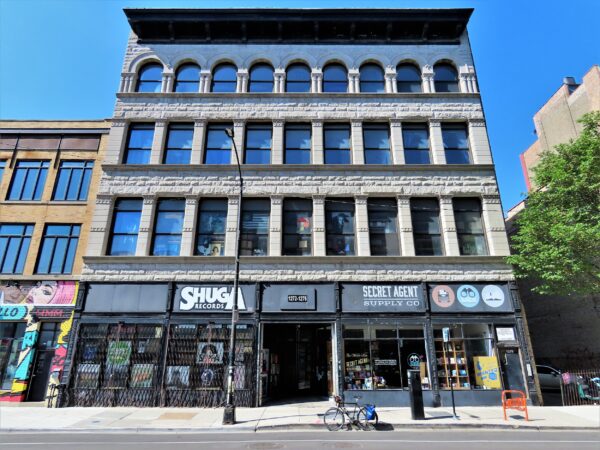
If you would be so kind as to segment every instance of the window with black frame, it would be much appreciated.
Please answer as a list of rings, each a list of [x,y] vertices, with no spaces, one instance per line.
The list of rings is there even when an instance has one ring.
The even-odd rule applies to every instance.
[[[0,273],[5,274],[22,274],[23,272],[34,228],[34,224],[6,223],[0,224]]]
[[[46,179],[50,163],[49,161],[31,160],[18,160],[13,173],[12,179],[7,197],[7,200],[22,201],[38,201],[42,199]]]
[[[380,93],[385,92],[384,70],[378,65],[373,63],[363,65],[360,69],[360,77],[359,81],[361,93]]]
[[[310,92],[311,88],[311,70],[307,65],[300,63],[295,63],[288,67],[286,75],[286,92],[294,93]]]
[[[311,160],[311,140],[312,128],[311,124],[285,124],[285,154],[284,158],[285,164],[310,164]]]
[[[41,274],[71,274],[79,239],[81,225],[61,224],[47,224],[44,233],[37,262],[36,273]]]
[[[391,164],[390,141],[389,128],[388,124],[367,123],[369,124],[363,124],[363,136],[365,163],[368,164]]]
[[[398,211],[397,202],[394,198],[369,198],[367,203],[368,209],[369,233],[371,256],[395,256],[400,255],[400,247],[398,235],[397,220]]]
[[[244,164],[270,164],[271,160],[272,132],[272,124],[264,124],[249,124],[246,128],[246,133],[244,159]]]
[[[442,124],[442,134],[446,160],[447,164],[471,164],[468,135],[466,124],[457,124]]]
[[[348,256],[354,256],[355,252],[355,208],[354,199],[350,198],[337,198],[333,199],[326,199],[325,203],[326,225],[326,235],[327,255]]]
[[[481,202],[478,198],[454,198],[453,203],[454,215],[460,252],[461,255],[486,255],[488,254],[483,224]]]
[[[458,75],[456,70],[450,63],[441,63],[434,65],[434,80],[435,92],[441,92],[446,93],[455,92],[459,92],[459,88]]]
[[[402,129],[405,163],[408,164],[430,164],[430,153],[429,132],[427,124],[408,123],[402,125]]]
[[[237,69],[234,65],[225,63],[219,65],[213,70],[211,84],[211,92],[216,93],[235,93],[237,88]]]
[[[203,256],[223,256],[225,249],[225,238],[227,215],[227,199],[204,199],[200,202],[197,228],[196,247],[196,254]]]
[[[231,164],[231,156],[232,140],[226,133],[225,129],[233,129],[233,124],[224,123],[222,124],[209,124],[206,133],[206,140],[204,158],[204,164]]]
[[[0,322],[0,389],[6,391],[10,392],[17,370],[26,326],[26,322],[9,322]]]
[[[351,141],[350,126],[346,124],[326,124],[323,131],[324,135],[324,156],[325,164],[351,164]]]
[[[157,210],[156,214],[151,255],[162,256],[178,256],[180,253],[181,242],[185,209],[185,199],[169,198],[162,198],[157,203]]]
[[[150,157],[154,133],[154,123],[135,123],[130,125],[128,135],[123,161],[124,164],[148,164],[150,161]]]
[[[177,69],[174,90],[176,92],[186,92],[195,93],[199,91],[200,77],[200,68],[198,65],[191,63],[187,63],[182,65]]]
[[[348,92],[348,74],[346,68],[340,64],[328,64],[323,69],[323,78],[322,91],[325,93],[344,93]]]
[[[312,254],[312,200],[306,199],[285,198],[283,204],[283,255],[291,255],[306,256]]]
[[[163,159],[163,163],[168,164],[189,164],[191,156],[194,127],[194,123],[178,123],[174,124],[170,124],[168,128],[168,133],[166,146]]]
[[[436,198],[411,198],[410,203],[411,213],[415,251],[416,256],[427,255],[443,255],[443,249],[440,222],[440,214],[439,203]]]
[[[398,66],[396,72],[397,92],[404,92],[412,93],[416,92],[422,92],[422,86],[421,73],[418,67],[410,63],[403,63]]]
[[[142,209],[142,199],[132,198],[122,198],[116,200],[113,212],[112,226],[109,241],[107,255],[122,256],[135,255]]]
[[[244,199],[242,203],[242,221],[240,243],[240,254],[243,256],[268,256],[270,212],[270,199],[266,199]]]
[[[261,63],[253,66],[250,70],[249,77],[248,92],[255,93],[269,93],[273,92],[274,79],[273,72],[273,67],[267,64]]]
[[[60,164],[55,187],[52,199],[54,201],[83,201],[87,200],[88,192],[94,165],[94,161],[61,161]]]

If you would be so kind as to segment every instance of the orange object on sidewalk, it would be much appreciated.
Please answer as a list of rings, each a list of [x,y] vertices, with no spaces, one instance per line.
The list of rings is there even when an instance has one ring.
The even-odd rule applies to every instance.
[[[502,393],[502,403],[504,416],[504,420],[507,420],[507,416],[506,409],[513,409],[524,412],[526,421],[529,421],[527,407],[526,399],[526,395],[523,391],[513,390],[503,390]],[[507,396],[510,395],[510,398]]]

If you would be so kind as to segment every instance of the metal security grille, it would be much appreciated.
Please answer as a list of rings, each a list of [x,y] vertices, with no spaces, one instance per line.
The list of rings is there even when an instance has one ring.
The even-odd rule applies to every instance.
[[[101,324],[83,324],[80,329],[79,343],[74,363],[74,374],[68,400],[69,406],[157,406],[160,384],[160,364],[163,351],[163,325]]]
[[[165,336],[163,325],[103,324],[81,324],[78,347],[74,359],[73,374],[65,403],[69,406],[141,406],[216,407],[224,405],[228,362],[230,325],[209,323],[205,324],[171,324]],[[235,405],[240,406],[253,406],[255,397],[253,375],[256,371],[254,326],[250,325],[238,325],[235,358]]]
[[[222,324],[172,324],[170,329],[165,371],[164,388],[165,406],[200,407],[217,407],[224,404],[229,352],[230,326]],[[249,325],[238,325],[235,355],[235,370],[234,374],[235,402],[236,406],[253,406],[255,393],[252,375],[255,371],[254,344],[254,328]]]

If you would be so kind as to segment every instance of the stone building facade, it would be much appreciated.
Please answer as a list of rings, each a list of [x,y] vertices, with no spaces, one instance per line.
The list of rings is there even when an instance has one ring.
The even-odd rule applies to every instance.
[[[78,294],[83,255],[88,245],[89,229],[101,175],[100,162],[103,157],[110,124],[104,121],[7,121],[0,121],[0,376],[0,401],[43,401],[51,387],[62,381],[72,328],[74,309]]]
[[[125,10],[131,27],[83,272],[88,290],[80,311],[78,348],[73,356],[72,399],[76,404],[217,405],[223,401],[223,363],[226,359],[231,284],[233,280],[238,208],[242,207],[240,348],[236,348],[236,397],[239,404],[258,405],[270,399],[308,395],[349,394],[352,389],[380,404],[404,404],[408,399],[406,370],[419,370],[429,405],[447,404],[451,382],[462,404],[497,403],[501,386],[519,387],[535,400],[525,336],[511,268],[503,260],[509,252],[491,152],[466,27],[471,10],[185,10]],[[244,184],[243,205],[238,204],[239,178],[233,148],[239,151]],[[447,349],[440,340],[443,327],[451,327],[452,341]],[[220,226],[209,206],[217,199],[222,210]],[[290,163],[297,143],[307,160]],[[126,213],[134,222],[128,231],[118,228]],[[228,158],[214,165],[215,152],[225,150]],[[183,127],[188,131],[183,144],[174,137]],[[128,355],[116,367],[117,349]],[[225,127],[233,132],[233,143],[226,140]],[[207,232],[205,218],[210,215],[213,226]],[[165,234],[174,246],[162,246]],[[215,243],[207,253],[203,241]],[[146,129],[142,145],[137,132]],[[207,344],[216,356],[206,357]],[[100,349],[99,338],[109,343]]]

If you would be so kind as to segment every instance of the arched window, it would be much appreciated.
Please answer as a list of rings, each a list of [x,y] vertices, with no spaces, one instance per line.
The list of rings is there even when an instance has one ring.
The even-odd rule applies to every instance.
[[[345,67],[340,64],[331,64],[324,67],[323,72],[323,92],[344,92],[344,93],[348,91],[348,76]]]
[[[236,92],[237,82],[237,68],[231,64],[220,64],[213,70],[211,86],[211,92],[220,93],[225,93]]]
[[[311,71],[309,67],[301,63],[297,63],[288,67],[286,77],[286,92],[310,92],[311,88]]]
[[[384,72],[381,67],[375,64],[370,63],[363,65],[360,69],[360,92],[375,93],[381,92],[385,92]]]
[[[451,64],[445,63],[441,63],[434,66],[434,83],[436,92],[459,92],[459,88],[457,71]]]
[[[412,64],[404,63],[406,64],[400,64],[397,68],[396,76],[397,84],[397,92],[422,92],[422,88],[421,75],[419,68]]]
[[[269,92],[273,92],[273,68],[267,64],[261,63],[253,66],[250,71],[248,92],[260,92],[264,93]]]
[[[187,63],[179,67],[176,73],[176,78],[174,90],[176,92],[199,92],[200,71],[200,67],[198,65],[191,63]]]
[[[137,81],[136,92],[161,92],[162,78],[162,65],[157,63],[150,63],[143,66],[139,72],[138,83]]]

